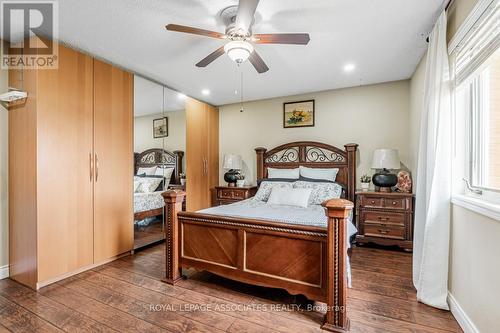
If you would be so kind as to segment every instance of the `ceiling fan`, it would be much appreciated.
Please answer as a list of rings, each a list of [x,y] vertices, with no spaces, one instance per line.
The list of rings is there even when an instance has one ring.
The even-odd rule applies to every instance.
[[[220,15],[226,26],[226,33],[221,33],[192,27],[173,24],[167,24],[166,30],[198,35],[220,39],[229,41],[196,64],[197,67],[205,67],[225,53],[234,61],[239,65],[248,59],[258,73],[268,72],[269,68],[253,47],[252,43],[259,44],[284,44],[307,45],[310,40],[309,34],[305,33],[254,34],[252,32],[252,26],[254,22],[254,16],[259,0],[239,0],[239,5],[225,8]]]

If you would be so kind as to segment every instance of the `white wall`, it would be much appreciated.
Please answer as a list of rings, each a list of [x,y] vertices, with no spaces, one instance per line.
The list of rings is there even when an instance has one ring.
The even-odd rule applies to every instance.
[[[8,270],[4,267],[8,265],[8,119],[7,110],[0,105],[0,278],[6,277],[4,275]],[[7,91],[8,85],[8,70],[0,70],[0,92],[2,93]]]
[[[186,120],[185,111],[176,111],[174,112],[166,112],[165,115],[159,114],[137,117],[134,118],[134,151],[139,153],[145,150],[153,148],[163,148],[170,151],[181,150],[185,152],[186,146]],[[167,116],[169,121],[168,130],[169,132],[169,136],[164,138],[153,138],[153,120],[156,119],[164,117],[162,116]]]
[[[359,178],[364,173],[373,173],[370,167],[373,150],[377,148],[395,148],[399,150],[403,163],[408,164],[409,158],[409,144],[408,140],[410,105],[410,84],[408,80],[394,82],[286,97],[244,103],[244,112],[240,112],[240,104],[220,106],[220,183],[224,185],[222,162],[225,153],[241,154],[246,165],[245,171],[247,182],[255,183],[256,161],[254,148],[261,146],[270,149],[287,142],[308,140],[324,142],[340,147],[348,143],[359,143],[359,150],[357,174]],[[315,99],[315,127],[287,129],[283,129],[283,103],[308,99]]]

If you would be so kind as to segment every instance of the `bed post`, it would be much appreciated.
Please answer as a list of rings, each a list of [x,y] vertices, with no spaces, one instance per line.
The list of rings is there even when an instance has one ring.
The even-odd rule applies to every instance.
[[[177,150],[172,152],[176,155],[175,177],[176,184],[180,184],[180,174],[183,173],[182,162],[184,154],[184,151]]]
[[[333,332],[347,332],[349,329],[349,322],[347,316],[347,279],[346,268],[347,246],[347,220],[354,205],[351,201],[340,199],[333,199],[322,204],[328,217],[327,238],[327,267],[328,271],[327,290],[327,311],[321,328]]]
[[[355,203],[356,181],[357,181],[356,176],[356,166],[357,168],[356,157],[358,144],[351,143],[344,146],[347,152],[348,172],[348,184],[347,189],[348,187],[347,199]]]
[[[162,281],[167,283],[173,285],[181,278],[181,269],[179,266],[179,227],[177,213],[182,211],[182,203],[186,193],[182,191],[172,191],[174,190],[162,193],[165,203],[165,209],[166,213],[165,220],[166,260],[166,276]]]
[[[268,149],[261,147],[257,147],[259,148],[255,148],[255,149],[257,156],[257,172],[256,177],[257,181],[258,181],[262,180],[265,176],[264,163],[264,156],[267,150]]]

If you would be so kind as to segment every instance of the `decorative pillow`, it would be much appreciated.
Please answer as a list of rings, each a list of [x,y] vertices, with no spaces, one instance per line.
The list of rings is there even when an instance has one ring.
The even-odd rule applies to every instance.
[[[307,188],[293,188],[291,189],[274,187],[272,190],[268,200],[266,204],[274,204],[281,205],[296,206],[300,207],[307,208],[309,199],[311,195],[312,190]]]
[[[258,190],[254,197],[254,200],[261,201],[267,201],[270,195],[273,188],[280,188],[293,189],[293,183],[287,182],[275,182],[263,181],[260,185]]]
[[[140,185],[137,191],[139,193],[151,193],[157,190],[160,185],[163,181],[163,177],[154,178],[152,177],[141,177],[140,180]]]
[[[155,174],[157,176],[161,176],[165,177],[165,188],[168,188],[169,185],[172,177],[173,171],[174,173],[174,168],[164,168],[158,167]]]
[[[143,175],[150,176],[155,175],[157,168],[157,166],[153,166],[155,167],[148,167],[146,168],[142,167],[138,168],[137,175]]]
[[[334,182],[338,173],[339,169],[337,168],[310,168],[302,166],[299,167],[300,172],[300,176],[308,178],[322,180],[326,180]]]
[[[134,193],[137,193],[141,183],[139,182],[141,181],[135,180],[134,181]]]
[[[295,179],[295,180],[299,179],[300,174],[299,169],[300,168],[288,169],[267,168],[268,174],[268,178],[274,178],[291,179]]]
[[[314,182],[296,181],[293,186],[296,189],[311,189],[311,194],[309,198],[309,205],[317,205],[331,199],[340,198],[342,193],[342,186],[336,183],[326,183]]]

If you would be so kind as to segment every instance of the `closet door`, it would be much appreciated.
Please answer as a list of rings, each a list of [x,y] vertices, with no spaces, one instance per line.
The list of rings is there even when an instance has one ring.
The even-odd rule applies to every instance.
[[[93,58],[59,45],[59,65],[57,70],[38,70],[37,93],[37,141],[38,157],[37,168],[38,246],[38,281],[43,282],[93,263],[93,201],[92,194],[93,182],[91,171],[93,120]],[[27,160],[23,163],[36,163]],[[24,136],[21,131],[17,135]]]
[[[133,186],[133,174],[134,170],[133,159],[133,75],[115,67],[94,59],[94,161],[96,167],[94,189],[94,262],[98,263],[133,249]]]
[[[208,175],[208,158],[207,154],[209,145],[208,134],[206,104],[189,97],[186,101],[186,173],[187,179],[186,183],[187,201],[187,211],[194,211],[210,207],[210,195]]]
[[[211,205],[214,201],[212,197],[216,195],[215,194],[214,188],[219,185],[219,111],[216,107],[206,104],[206,110],[207,120],[206,127],[207,125],[208,149],[206,154],[207,158],[207,163],[208,167],[207,174],[208,189],[210,198],[209,205]]]

